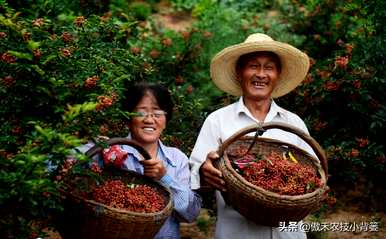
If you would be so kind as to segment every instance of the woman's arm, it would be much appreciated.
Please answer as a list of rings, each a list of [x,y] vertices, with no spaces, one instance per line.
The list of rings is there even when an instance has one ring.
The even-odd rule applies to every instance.
[[[190,189],[190,172],[187,158],[182,152],[178,152],[180,153],[174,155],[179,158],[178,159],[179,164],[176,167],[176,173],[174,179],[171,175],[167,174],[162,177],[160,181],[163,184],[167,186],[172,190],[173,194],[174,209],[177,213],[179,217],[177,217],[179,220],[187,222],[193,222],[198,215],[200,211],[202,205],[202,201],[200,196],[195,192]]]

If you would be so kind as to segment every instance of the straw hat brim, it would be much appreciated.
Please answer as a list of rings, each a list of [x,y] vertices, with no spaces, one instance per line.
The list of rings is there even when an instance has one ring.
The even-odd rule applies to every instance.
[[[236,67],[236,62],[240,56],[249,53],[259,51],[269,51],[277,54],[281,62],[281,72],[275,88],[272,93],[271,97],[276,98],[285,95],[297,87],[306,77],[309,67],[309,59],[307,55],[291,45],[277,41],[269,40],[270,41],[250,42],[245,42],[225,48],[213,57],[210,68],[211,77],[216,86],[225,92],[235,96],[242,96],[242,90],[238,81],[237,82]]]

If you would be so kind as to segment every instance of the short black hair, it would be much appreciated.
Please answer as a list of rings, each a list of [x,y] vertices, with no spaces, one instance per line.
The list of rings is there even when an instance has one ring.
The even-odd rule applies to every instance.
[[[242,55],[239,57],[236,63],[236,72],[238,72],[240,70],[245,66],[248,61],[254,58],[258,55],[264,55],[272,57],[273,60],[275,64],[279,71],[280,73],[281,71],[281,62],[279,57],[276,53],[268,51],[255,51],[257,52],[253,52]]]
[[[160,84],[152,83],[142,81],[140,82],[136,82],[128,86],[125,92],[124,96],[124,100],[122,104],[124,110],[129,112],[133,112],[135,108],[140,101],[146,93],[146,92],[150,92],[155,98],[160,108],[167,113],[166,119],[168,123],[172,117],[174,104],[172,100],[171,94],[167,88]]]

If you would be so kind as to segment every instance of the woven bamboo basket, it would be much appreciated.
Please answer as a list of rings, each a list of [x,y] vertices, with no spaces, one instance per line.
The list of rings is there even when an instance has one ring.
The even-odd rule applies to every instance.
[[[116,170],[108,170],[102,174],[103,179],[120,179],[126,183],[145,184],[154,188],[162,195],[167,205],[161,211],[153,213],[140,213],[114,208],[83,197],[81,193],[77,192],[84,185],[91,189],[95,183],[95,180],[85,176],[77,177],[68,180],[72,186],[77,185],[77,189],[69,192],[64,192],[65,197],[64,212],[60,219],[60,226],[58,229],[62,237],[66,239],[74,239],[78,238],[87,239],[123,239],[138,238],[149,239],[154,237],[160,229],[165,221],[173,211],[172,194],[170,190],[150,178],[132,171]],[[129,145],[137,149],[145,159],[151,159],[150,155],[140,146],[125,138],[112,138],[106,142],[110,146],[118,144],[123,145]],[[103,148],[95,146],[85,153],[90,157],[102,152]]]
[[[221,159],[215,162],[215,166],[222,172],[226,184],[227,192],[222,192],[225,202],[249,220],[261,225],[277,227],[280,222],[299,221],[303,219],[311,212],[320,208],[323,197],[327,189],[327,159],[324,152],[320,146],[311,136],[307,135],[300,130],[287,124],[279,123],[267,123],[260,126],[254,125],[243,129],[237,132],[223,143],[218,151]],[[251,153],[259,154],[264,157],[273,151],[281,154],[290,150],[295,156],[299,163],[310,165],[316,169],[321,180],[322,186],[310,193],[295,196],[283,195],[266,190],[250,183],[234,170],[231,164],[232,157],[227,153],[235,148],[242,146],[250,147],[252,144]],[[267,130],[275,128],[290,132],[298,136],[311,146],[318,158],[318,159],[301,149],[293,145],[277,140],[260,137],[254,136],[256,137],[246,136],[248,134],[258,130]]]

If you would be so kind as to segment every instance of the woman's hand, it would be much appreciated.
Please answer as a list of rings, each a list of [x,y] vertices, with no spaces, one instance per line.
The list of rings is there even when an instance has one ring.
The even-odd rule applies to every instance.
[[[226,191],[225,185],[225,181],[222,179],[222,175],[221,171],[220,171],[214,167],[213,162],[214,161],[219,159],[219,155],[215,151],[211,151],[213,152],[208,153],[207,157],[205,161],[201,166],[200,171],[201,178],[212,187],[222,191]]]
[[[154,179],[159,180],[166,174],[166,169],[162,161],[161,160],[152,158],[153,159],[148,160],[144,160],[140,161],[144,168],[144,175],[150,177]]]

